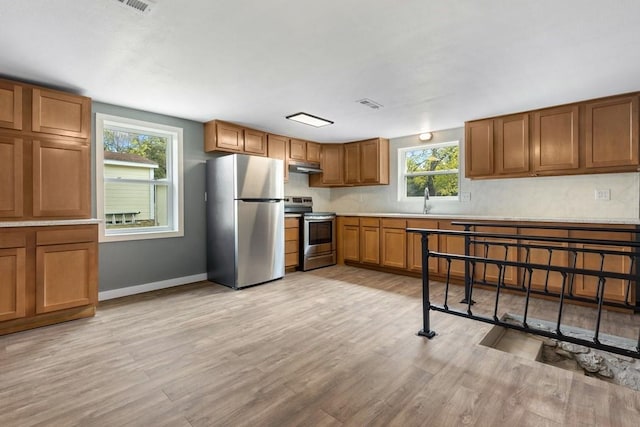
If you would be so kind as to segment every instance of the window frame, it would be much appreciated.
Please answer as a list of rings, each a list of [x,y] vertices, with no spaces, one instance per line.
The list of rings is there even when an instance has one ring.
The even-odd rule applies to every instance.
[[[398,186],[397,201],[415,201],[422,200],[424,196],[406,196],[407,188],[406,178],[416,176],[427,176],[440,175],[457,174],[458,178],[458,196],[430,196],[430,200],[443,201],[460,200],[461,185],[460,164],[460,140],[434,143],[422,144],[414,146],[398,148]],[[423,149],[431,149],[445,147],[450,146],[458,146],[458,168],[444,171],[434,171],[416,172],[406,173],[406,153],[412,151]]]
[[[183,170],[183,129],[178,127],[124,117],[96,113],[96,148],[95,152],[96,168],[96,206],[97,216],[100,220],[99,231],[99,242],[110,242],[182,237],[184,236],[184,193]],[[105,179],[104,172],[104,128],[116,128],[120,130],[137,132],[165,137],[170,147],[167,151],[167,176],[164,180],[150,181],[131,179]],[[119,229],[107,229],[105,215],[105,184],[109,182],[157,185],[166,185],[168,189],[167,226],[161,226]]]

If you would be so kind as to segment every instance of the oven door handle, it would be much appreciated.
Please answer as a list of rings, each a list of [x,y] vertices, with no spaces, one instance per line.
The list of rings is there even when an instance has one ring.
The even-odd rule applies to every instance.
[[[322,222],[335,219],[335,216],[327,215],[329,216],[318,216],[308,217],[304,217],[304,221],[307,222]]]

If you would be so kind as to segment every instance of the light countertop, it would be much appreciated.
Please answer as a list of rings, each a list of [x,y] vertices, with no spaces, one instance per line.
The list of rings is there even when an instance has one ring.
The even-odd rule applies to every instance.
[[[481,215],[441,214],[437,213],[424,214],[404,213],[361,213],[337,212],[337,216],[374,217],[402,218],[419,219],[439,219],[469,221],[514,221],[567,223],[576,223],[597,224],[640,225],[640,219],[622,218],[546,218],[524,217],[509,217],[503,216]]]
[[[38,220],[16,221],[0,221],[0,228],[17,227],[51,226],[83,225],[99,224],[102,221],[99,219],[92,218],[90,219],[77,219],[55,220]]]

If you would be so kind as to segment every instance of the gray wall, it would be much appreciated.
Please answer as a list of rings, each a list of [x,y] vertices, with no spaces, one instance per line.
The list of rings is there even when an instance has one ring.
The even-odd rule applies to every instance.
[[[210,156],[203,152],[203,127],[202,123],[97,102],[93,102],[92,127],[92,153],[95,148],[95,113],[102,113],[168,125],[183,128],[184,215],[184,238],[173,238],[101,243],[99,247],[99,290],[104,291],[206,273],[206,256],[205,235],[206,231],[204,194],[205,188],[205,162]],[[92,191],[92,210],[94,218],[96,214],[95,191]],[[95,157],[92,164],[92,188],[95,188]]]

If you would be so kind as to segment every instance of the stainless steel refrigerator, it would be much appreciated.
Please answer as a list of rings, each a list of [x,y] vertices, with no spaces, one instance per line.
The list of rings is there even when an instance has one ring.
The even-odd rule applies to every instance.
[[[209,160],[206,165],[207,245],[207,266],[208,280],[237,289],[274,280],[284,276],[284,201],[283,160],[238,154],[232,154]]]

